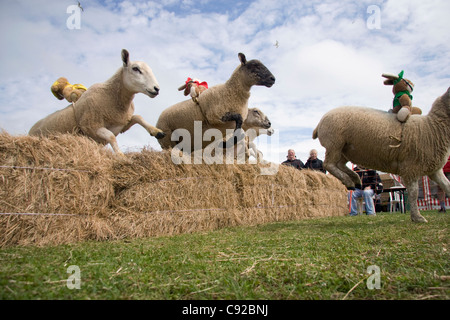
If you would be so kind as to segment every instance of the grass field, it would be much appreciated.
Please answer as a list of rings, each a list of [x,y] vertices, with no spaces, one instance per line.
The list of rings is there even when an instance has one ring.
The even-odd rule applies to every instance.
[[[338,217],[269,224],[252,227],[228,228],[212,232],[145,239],[107,242],[91,242],[51,247],[13,247],[0,249],[0,299],[227,299],[264,299],[275,300],[298,299],[430,299],[441,300],[450,299],[449,214],[441,214],[432,211],[423,213],[429,224],[413,224],[408,215],[383,213],[376,216]],[[79,275],[71,272],[70,266],[78,266],[80,282],[73,280]],[[377,278],[380,285],[378,290],[376,284]]]

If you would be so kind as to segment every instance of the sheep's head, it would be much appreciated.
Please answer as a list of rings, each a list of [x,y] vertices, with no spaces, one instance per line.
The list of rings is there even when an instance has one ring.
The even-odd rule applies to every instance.
[[[447,91],[443,96],[443,102],[446,106],[447,113],[450,117],[450,86]]]
[[[249,128],[257,128],[268,129],[271,127],[271,123],[267,116],[259,109],[257,108],[249,108],[248,111],[248,115],[245,121],[244,120],[243,127],[245,131]]]
[[[127,50],[123,49],[122,51],[123,71],[123,83],[126,89],[132,92],[137,93],[141,93],[145,94],[151,98],[156,97],[159,93],[160,88],[158,83],[153,73],[151,68],[144,62],[137,61],[129,62],[129,54]]]
[[[441,120],[444,114],[446,115],[448,120],[446,121],[450,120],[450,86],[445,93],[441,96],[439,97],[433,102],[430,113],[433,113],[437,112],[433,110],[439,110]]]
[[[275,78],[273,74],[269,71],[267,67],[258,60],[253,60],[247,61],[245,56],[243,53],[239,53],[238,56],[241,63],[241,69],[246,75],[248,79],[252,85],[262,85],[270,88],[275,82]]]

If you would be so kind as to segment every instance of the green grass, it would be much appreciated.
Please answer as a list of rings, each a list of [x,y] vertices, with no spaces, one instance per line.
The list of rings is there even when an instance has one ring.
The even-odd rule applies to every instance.
[[[92,242],[43,248],[31,247],[16,247],[0,249],[0,299],[271,299],[450,299],[449,274],[449,214],[438,214],[432,211],[423,213],[428,218],[429,224],[413,224],[407,214],[379,214],[375,217],[340,217],[306,220],[295,222],[275,223],[253,227],[228,228],[213,232],[126,241]],[[366,268],[374,264],[380,268],[381,288],[369,290],[367,284],[369,275]],[[72,265],[77,265],[81,272],[80,289],[69,289],[66,282],[70,275],[66,269]]]

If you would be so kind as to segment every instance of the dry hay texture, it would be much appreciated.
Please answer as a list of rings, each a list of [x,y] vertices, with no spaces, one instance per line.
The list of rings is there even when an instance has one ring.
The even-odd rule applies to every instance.
[[[64,135],[47,138],[24,136],[14,136],[0,132],[0,247],[15,245],[55,245],[90,240],[108,240],[156,236],[214,230],[229,226],[248,226],[271,222],[330,216],[344,216],[347,212],[347,193],[344,186],[335,178],[315,171],[305,170],[300,171],[291,167],[279,166],[276,175],[261,175],[261,166],[254,164],[183,164],[177,165],[172,162],[170,152],[158,152],[145,149],[138,153],[128,153],[125,158],[119,157],[86,137]]]

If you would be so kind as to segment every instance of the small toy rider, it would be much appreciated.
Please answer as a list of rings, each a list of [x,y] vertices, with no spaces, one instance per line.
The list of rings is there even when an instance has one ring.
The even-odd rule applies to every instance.
[[[398,75],[388,74],[382,74],[383,78],[388,78],[384,82],[385,85],[393,85],[393,92],[395,96],[393,102],[393,108],[392,110],[394,114],[397,114],[397,118],[400,122],[404,122],[408,119],[411,114],[418,114],[418,115],[422,114],[421,108],[413,107],[412,104],[412,100],[413,98],[411,94],[415,85],[409,80],[404,78],[403,77],[404,71],[402,70]]]

